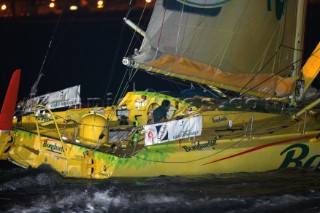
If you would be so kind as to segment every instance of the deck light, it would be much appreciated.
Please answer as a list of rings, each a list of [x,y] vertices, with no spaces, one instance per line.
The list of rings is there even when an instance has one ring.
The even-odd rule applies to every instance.
[[[78,8],[78,6],[76,5],[71,5],[69,9],[74,11],[75,10],[79,9]]]
[[[5,5],[4,3],[1,7],[2,12],[3,11],[7,9],[6,3]]]
[[[104,7],[104,3],[103,0],[99,0],[97,3],[97,8],[103,8]]]

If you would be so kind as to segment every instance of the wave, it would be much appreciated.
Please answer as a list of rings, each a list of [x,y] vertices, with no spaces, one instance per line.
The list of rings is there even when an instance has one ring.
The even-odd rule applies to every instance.
[[[64,178],[49,167],[43,167],[39,169],[27,169],[15,168],[2,171],[0,177],[0,209],[4,212],[231,212],[281,212],[285,211],[296,212],[320,212],[320,181],[318,177],[319,173],[314,171],[287,170],[264,173],[225,175],[212,175],[196,177],[173,177],[139,178],[116,178],[104,180],[93,180]]]

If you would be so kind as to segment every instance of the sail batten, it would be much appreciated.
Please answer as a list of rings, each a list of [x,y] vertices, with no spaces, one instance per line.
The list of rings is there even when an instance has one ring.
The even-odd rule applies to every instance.
[[[279,97],[289,96],[294,90],[294,85],[297,78],[291,75],[293,69],[299,69],[293,66],[296,60],[296,42],[296,35],[303,27],[296,28],[297,22],[296,15],[299,4],[297,0],[290,1],[286,0],[279,4],[275,1],[257,0],[206,0],[201,3],[206,4],[205,8],[194,7],[192,2],[197,3],[199,1],[189,0],[187,5],[184,0],[157,0],[142,46],[138,54],[133,57],[133,61],[162,70],[163,74],[175,76],[179,73],[179,78],[193,80],[197,78],[196,82],[205,82],[209,85],[218,84],[227,85],[239,92],[244,92],[253,90],[258,93]]]

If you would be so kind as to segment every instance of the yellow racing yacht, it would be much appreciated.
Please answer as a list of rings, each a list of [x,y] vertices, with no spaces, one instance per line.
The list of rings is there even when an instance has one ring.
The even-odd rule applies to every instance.
[[[263,172],[293,167],[308,169],[317,168],[319,164],[320,148],[320,127],[319,106],[320,100],[317,93],[310,86],[320,69],[320,45],[317,46],[306,62],[302,61],[304,26],[306,10],[305,1],[226,0],[156,0],[153,13],[145,32],[126,17],[124,21],[144,38],[141,45],[134,54],[125,56],[123,62],[131,71],[136,70],[171,80],[180,80],[205,87],[209,92],[218,91],[220,97],[195,96],[191,97],[175,96],[163,93],[140,91],[129,92],[113,106],[98,110],[86,109],[74,111],[55,113],[47,105],[38,105],[34,107],[33,112],[13,121],[12,130],[1,131],[1,144],[12,144],[5,149],[5,157],[13,163],[25,168],[37,168],[42,165],[49,165],[64,177],[101,179],[113,177],[128,177],[177,176],[247,172]],[[161,104],[164,99],[170,101],[170,108],[165,122],[148,124],[148,120],[153,110]]]

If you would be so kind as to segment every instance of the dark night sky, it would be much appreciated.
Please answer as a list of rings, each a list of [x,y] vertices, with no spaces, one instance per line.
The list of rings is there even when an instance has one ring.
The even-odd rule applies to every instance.
[[[38,95],[54,91],[81,84],[81,97],[103,97],[105,93],[109,79],[110,71],[114,68],[114,72],[110,87],[110,92],[116,92],[126,68],[121,62],[122,58],[125,54],[133,33],[131,29],[124,25],[122,19],[126,15],[126,11],[113,13],[98,13],[94,14],[72,13],[62,15],[59,22],[59,16],[28,17],[22,18],[4,19],[0,20],[0,40],[1,44],[0,53],[0,68],[1,72],[0,97],[2,101],[7,85],[13,71],[19,67],[22,71],[22,75],[19,95],[20,99],[26,96],[29,92],[39,73],[51,39],[54,35],[52,44],[48,54],[44,68],[42,71],[45,75],[41,80],[38,88]],[[130,18],[134,20],[140,16],[141,11],[132,11]],[[124,29],[124,35],[121,43],[119,42],[122,28]],[[150,80],[150,84],[144,84],[143,89],[154,85]],[[137,48],[141,45],[136,42],[133,47]],[[118,58],[114,55],[120,47]],[[132,48],[128,53],[132,55]],[[142,23],[146,23],[143,19]],[[116,63],[112,62],[116,59]]]
[[[121,19],[125,16],[125,12],[97,14],[81,14],[76,12],[72,14],[63,14],[56,31],[55,30],[60,16],[46,16],[19,18],[0,19],[0,103],[2,102],[9,80],[13,71],[18,68],[21,68],[22,72],[19,95],[20,99],[28,94],[32,85],[37,77],[47,51],[49,43],[54,34],[54,39],[48,55],[46,63],[43,70],[45,76],[41,81],[39,85],[38,95],[59,90],[68,87],[81,84],[81,95],[83,98],[88,97],[103,97],[107,86],[110,71],[115,64],[115,72],[110,87],[112,92],[116,92],[123,75],[126,68],[122,65],[121,61],[126,51],[132,35],[132,31],[125,26],[124,37],[119,50],[119,55],[114,65],[116,51],[119,46],[119,41],[123,24]],[[313,4],[308,6],[307,20],[305,40],[305,56],[311,55],[310,54],[320,40],[320,5]],[[172,89],[168,84],[161,88],[161,82],[156,85],[153,83],[160,80],[139,71],[136,80],[137,89],[145,89],[148,87],[153,87],[158,90],[163,89]],[[136,18],[141,14],[137,13],[132,19]],[[138,48],[141,44],[137,44],[133,47]],[[143,80],[143,84],[138,84]]]
[[[49,50],[43,72],[45,75],[40,82],[38,94],[43,94],[47,92],[51,92],[79,84],[82,84],[82,92],[87,96],[103,96],[108,80],[108,74],[112,66],[119,40],[119,36],[122,28],[122,21],[123,13],[111,14],[66,14],[62,16],[59,23],[59,16],[38,17],[32,17],[2,20],[0,22],[0,41],[2,46],[0,50],[1,90],[1,97],[6,87],[2,87],[10,78],[11,73],[17,68],[21,68],[22,74],[19,97],[24,97],[29,92],[39,73],[51,39],[54,34],[52,45]],[[125,69],[120,62],[126,48],[127,42],[132,34],[127,27],[125,32],[124,43],[121,44],[119,58],[115,75]],[[92,94],[93,89],[98,94]]]

